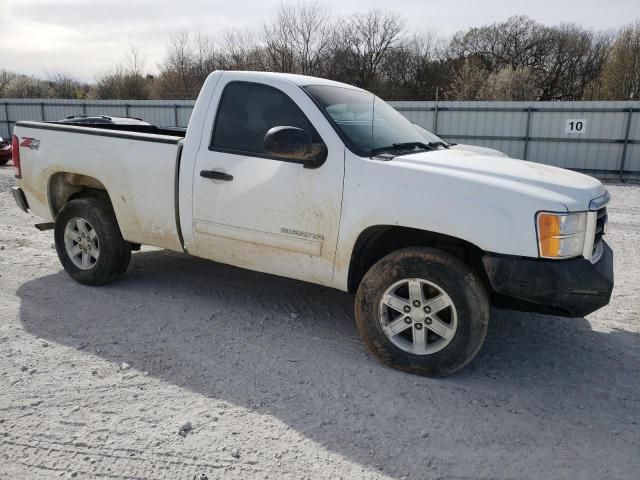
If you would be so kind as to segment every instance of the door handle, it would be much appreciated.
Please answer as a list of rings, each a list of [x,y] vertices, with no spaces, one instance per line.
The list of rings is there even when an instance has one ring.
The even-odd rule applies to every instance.
[[[234,177],[231,175],[227,174],[223,172],[212,170],[203,170],[200,172],[200,176],[204,178],[220,180],[227,181],[232,181]]]

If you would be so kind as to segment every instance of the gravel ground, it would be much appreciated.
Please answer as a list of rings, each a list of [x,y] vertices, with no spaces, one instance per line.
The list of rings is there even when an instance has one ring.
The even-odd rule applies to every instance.
[[[444,380],[431,380],[391,370],[371,358],[358,338],[352,317],[353,297],[333,290],[225,266],[161,250],[145,249],[134,255],[128,275],[114,284],[98,288],[80,286],[63,273],[56,256],[51,232],[39,232],[31,226],[39,220],[17,210],[8,190],[13,181],[11,168],[0,170],[0,478],[146,478],[190,479],[205,473],[209,478],[408,479],[638,479],[640,463],[640,186],[613,185],[608,240],[616,253],[616,287],[611,305],[585,318],[570,319],[495,310],[485,348],[467,369]]]

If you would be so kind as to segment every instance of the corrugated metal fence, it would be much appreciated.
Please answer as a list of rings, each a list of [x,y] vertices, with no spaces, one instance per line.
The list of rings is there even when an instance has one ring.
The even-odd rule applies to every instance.
[[[173,101],[159,100],[148,101],[144,100],[75,100],[53,99],[48,100],[34,99],[0,99],[0,136],[6,135],[16,122],[22,120],[45,121],[58,120],[70,115],[105,115],[139,117],[150,123],[160,126],[187,126],[195,102],[191,100],[177,100]]]
[[[640,102],[437,102],[396,101],[391,104],[413,122],[430,130],[451,142],[475,144],[499,149],[513,157],[579,170],[603,176],[620,175],[627,177],[640,177]],[[76,114],[94,115],[98,114],[137,117],[160,126],[187,126],[194,102],[186,100],[166,101],[138,101],[110,100],[106,101],[48,100],[30,99],[0,100],[0,136],[7,136],[17,120],[55,120]]]
[[[451,142],[475,144],[499,149],[513,157],[582,171],[605,176],[620,175],[631,177],[640,175],[640,102],[437,102],[390,102],[404,115],[412,121],[430,130]]]

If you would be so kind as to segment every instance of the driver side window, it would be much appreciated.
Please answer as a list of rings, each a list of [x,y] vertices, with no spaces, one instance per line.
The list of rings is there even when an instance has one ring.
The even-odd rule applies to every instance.
[[[304,130],[310,134],[313,143],[322,143],[322,139],[301,110],[286,94],[275,88],[261,84],[235,81],[228,84],[224,89],[214,124],[209,150],[212,150],[286,160],[269,154],[264,149],[264,136],[272,127],[285,126],[297,127]]]

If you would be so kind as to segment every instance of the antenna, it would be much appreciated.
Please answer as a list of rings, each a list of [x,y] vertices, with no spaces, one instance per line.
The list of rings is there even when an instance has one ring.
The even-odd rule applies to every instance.
[[[373,77],[372,94],[373,92],[372,107],[371,129],[371,139],[370,141],[371,149],[373,152],[374,130],[375,108],[375,102],[376,96],[375,92],[376,88],[375,73],[374,73]]]

